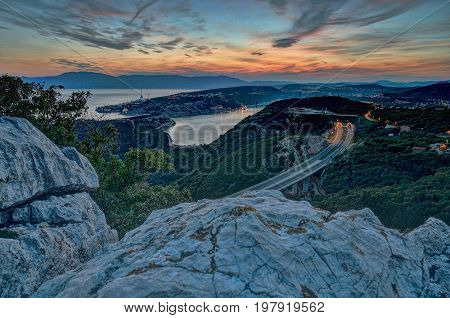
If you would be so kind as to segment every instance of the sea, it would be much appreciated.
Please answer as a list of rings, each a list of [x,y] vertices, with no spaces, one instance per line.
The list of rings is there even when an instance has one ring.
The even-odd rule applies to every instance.
[[[245,118],[256,113],[262,109],[262,107],[256,108],[248,108],[222,113],[174,118],[176,125],[167,130],[175,145],[186,146],[208,144],[212,142],[228,131]]]
[[[177,124],[167,130],[172,138],[175,145],[185,146],[207,144],[211,143],[238,123],[245,118],[259,111],[262,107],[257,108],[245,108],[229,112],[213,114],[173,118]],[[96,108],[98,107],[128,102],[139,99],[141,95],[141,90],[125,89],[89,89],[92,95],[89,99],[87,104],[89,108],[85,118],[100,120],[127,118],[123,115],[118,113],[101,114],[96,112]],[[185,92],[194,91],[196,90],[164,89],[143,89],[142,94],[143,98],[152,98],[170,95]],[[63,97],[67,97],[73,92],[81,90],[66,89],[62,92]]]

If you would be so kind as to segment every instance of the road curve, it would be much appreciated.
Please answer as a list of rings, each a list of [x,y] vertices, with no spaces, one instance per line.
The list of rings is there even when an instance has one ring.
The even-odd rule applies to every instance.
[[[335,138],[329,146],[318,154],[312,157],[298,165],[284,171],[276,176],[231,195],[232,196],[236,196],[248,191],[257,190],[282,190],[310,176],[323,168],[327,165],[330,164],[334,157],[345,151],[350,145],[354,137],[355,127],[353,124],[348,124],[348,127],[343,127],[342,123],[337,125]]]

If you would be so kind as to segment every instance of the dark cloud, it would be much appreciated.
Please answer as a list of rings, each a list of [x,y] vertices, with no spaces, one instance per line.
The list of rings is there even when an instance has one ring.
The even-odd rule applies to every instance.
[[[386,2],[384,7],[382,7],[381,12],[375,12],[368,14],[357,15],[347,16],[338,17],[329,21],[329,24],[352,24],[350,23],[361,25],[363,26],[372,24],[389,19],[402,14],[408,11],[419,4],[419,0],[406,0],[399,3],[391,3],[391,5],[387,5]],[[383,1],[380,2],[383,4]]]
[[[162,42],[158,44],[161,48],[168,50],[173,50],[177,47],[179,43],[183,41],[183,38],[179,37],[175,39],[167,42]]]
[[[164,50],[168,50],[170,51],[176,49],[183,40],[183,38],[179,37],[172,40],[164,42],[152,43],[143,43],[139,44],[140,46],[151,50],[156,53],[160,53]]]
[[[183,44],[183,48],[191,51],[197,53],[197,55],[205,55],[212,54],[212,50],[217,48],[212,48],[205,45],[198,45],[194,43],[190,42],[186,42]]]
[[[274,8],[277,13],[282,14],[286,12],[286,8],[288,3],[288,0],[267,0],[273,8]],[[266,0],[262,0],[265,1],[267,1]]]
[[[21,0],[19,1],[12,1],[0,7],[0,20],[10,24],[32,29],[44,36],[54,37],[82,43],[88,46],[121,50],[132,48],[146,37],[154,34],[165,35],[180,32],[177,26],[166,27],[161,16],[167,17],[172,16],[183,16],[189,23],[196,24],[202,23],[199,16],[189,11],[189,7],[178,5],[185,0],[176,1],[140,0],[125,1],[89,0],[63,0],[59,1],[37,0]],[[165,49],[173,49],[175,44],[167,43]]]
[[[92,63],[88,62],[80,62],[76,60],[62,59],[50,59],[50,63],[58,64],[64,66],[64,67],[75,68],[79,70],[88,71],[99,71],[102,69],[101,68]]]
[[[257,62],[257,59],[248,57],[239,57],[235,59],[238,61],[246,62],[250,63],[254,63]]]
[[[184,42],[184,38],[178,37],[172,40],[164,42],[152,43],[141,43],[138,45],[144,48],[149,49],[156,53],[161,53],[165,50],[171,51],[177,48],[180,48],[188,51],[192,53],[196,53],[196,55],[203,55],[212,54],[212,50],[215,49],[205,45],[199,45],[192,42]]]
[[[148,55],[149,53],[150,52],[140,49],[136,50],[140,53]]]
[[[281,69],[280,71],[283,72],[289,72],[293,70],[296,66],[296,64],[290,64],[282,68]]]
[[[154,4],[160,0],[153,0],[151,1],[145,2],[140,4],[138,7],[136,12],[132,18],[128,23],[128,24],[132,24],[142,13],[143,12],[147,9]]]
[[[93,1],[82,0],[78,1],[68,1],[66,6],[66,10],[76,12],[82,12],[84,16],[89,18],[104,17],[125,17],[129,15],[126,9],[113,4],[113,2],[101,1]],[[55,7],[55,4],[51,4],[42,0],[38,1],[32,1],[40,5],[45,5],[45,10],[50,13]],[[64,4],[64,1],[60,2]],[[30,8],[34,9],[33,7]]]
[[[407,38],[401,38],[391,39],[396,34],[392,30],[376,34],[372,32],[371,33],[365,32],[349,35],[344,39],[333,39],[325,40],[325,43],[331,43],[329,44],[322,44],[319,46],[304,45],[303,49],[309,49],[313,51],[326,52],[339,55],[346,55],[350,54],[352,56],[366,55],[379,47],[380,43],[384,43],[383,46],[384,49],[392,47],[400,48],[410,45],[411,40]]]
[[[251,51],[251,55],[256,56],[262,56],[266,54],[267,53],[256,51],[252,52]]]
[[[293,38],[286,38],[278,39],[273,42],[273,47],[280,48],[285,48],[290,47],[298,42],[299,42],[299,40],[295,38],[291,37]]]
[[[331,1],[325,0],[260,0],[263,1],[268,1],[276,13],[287,17],[294,21],[291,29],[278,39],[273,40],[273,47],[284,48],[290,47],[295,44],[303,37],[314,33],[330,25],[341,25],[348,24],[364,26],[372,24],[403,14],[419,4],[421,0],[405,0],[398,2],[393,1],[369,0],[335,0]]]
[[[126,25],[118,20],[117,24],[102,23],[103,19],[110,19],[118,17],[126,17],[132,13],[118,5],[112,5],[105,1],[89,1],[85,0],[75,1],[74,0],[49,3],[48,1],[41,0],[35,1],[23,0],[3,7],[0,13],[0,17],[10,23],[24,27],[34,29],[42,35],[62,38],[82,43],[89,46],[121,50],[131,48],[135,42],[140,40],[144,35],[143,31],[137,26]]]
[[[197,46],[192,50],[195,52],[202,54],[212,54],[212,49],[205,45],[199,45],[201,46]]]

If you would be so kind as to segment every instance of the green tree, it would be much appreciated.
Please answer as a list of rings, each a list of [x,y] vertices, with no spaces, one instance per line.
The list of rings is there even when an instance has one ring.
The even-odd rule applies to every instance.
[[[134,168],[138,171],[142,173],[150,173],[163,171],[167,171],[173,169],[173,166],[170,162],[170,158],[168,154],[161,150],[149,149],[132,149],[126,153],[126,160],[131,164],[133,164]]]
[[[67,99],[63,99],[61,94],[62,86],[52,86],[46,89],[43,84],[33,83],[26,83],[20,78],[7,75],[0,76],[0,116],[22,117],[30,121],[55,143],[59,145],[74,145],[77,141],[75,128],[76,120],[82,116],[87,110],[86,102],[90,95],[90,92],[73,92]]]
[[[117,130],[111,124],[101,128],[92,128],[86,134],[83,140],[78,143],[78,148],[92,163],[99,177],[100,187],[92,196],[104,213],[109,224],[116,229],[121,237],[127,232],[143,223],[152,210],[166,208],[178,203],[192,200],[190,192],[183,188],[175,186],[160,187],[151,185],[147,181],[151,173],[172,170],[173,166],[169,155],[163,151],[152,149],[132,149],[126,153],[123,159],[113,154],[117,149]]]
[[[152,210],[166,208],[181,202],[191,201],[192,197],[189,191],[177,186],[165,186],[167,187],[153,186],[147,182],[149,175],[154,172],[165,171],[172,169],[169,156],[162,151],[150,149],[133,149],[125,154],[125,160],[113,155],[105,154],[97,160],[92,160],[94,166],[99,176],[100,182],[100,188],[92,195],[105,214],[108,222],[113,228],[117,229],[121,237],[128,231],[140,225],[148,216]]]

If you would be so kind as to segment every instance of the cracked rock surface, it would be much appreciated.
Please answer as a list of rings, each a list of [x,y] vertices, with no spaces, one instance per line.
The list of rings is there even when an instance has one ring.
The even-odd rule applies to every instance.
[[[48,138],[25,119],[6,117],[0,117],[0,210],[26,203],[42,196],[60,193],[89,191],[99,187],[97,173],[87,159],[72,148],[61,149],[51,142]]]
[[[194,203],[181,204],[171,208],[152,212],[144,224],[129,233],[120,241],[111,245],[92,259],[76,268],[43,284],[33,296],[40,297],[316,297],[448,297],[449,285],[449,227],[439,220],[430,219],[422,226],[406,234],[384,227],[369,209],[331,214],[325,211],[315,209],[308,203],[287,200],[279,191],[261,191],[248,193],[236,198],[227,198],[219,200],[204,200]]]
[[[60,149],[56,146],[26,120],[14,118],[0,117],[0,297],[30,297],[42,283],[75,267],[90,259],[108,243],[117,241],[117,233],[108,226],[104,215],[86,191],[98,187],[98,179],[95,171],[87,160],[73,148]]]

